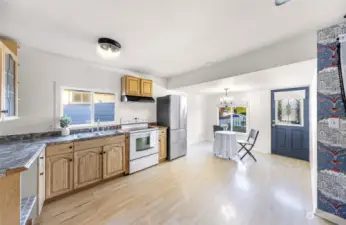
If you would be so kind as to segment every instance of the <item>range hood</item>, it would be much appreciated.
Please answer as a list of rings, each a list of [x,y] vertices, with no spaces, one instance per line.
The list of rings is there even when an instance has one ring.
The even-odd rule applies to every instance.
[[[123,95],[121,97],[121,102],[138,102],[153,103],[155,102],[154,98],[150,97],[137,96]]]

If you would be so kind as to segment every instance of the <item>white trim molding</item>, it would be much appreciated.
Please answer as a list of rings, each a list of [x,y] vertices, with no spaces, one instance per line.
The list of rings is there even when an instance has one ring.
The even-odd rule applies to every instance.
[[[335,215],[331,214],[327,212],[321,211],[323,210],[316,209],[315,214],[317,216],[321,218],[329,221],[336,224],[341,225],[345,225],[346,223],[346,221],[342,218]]]

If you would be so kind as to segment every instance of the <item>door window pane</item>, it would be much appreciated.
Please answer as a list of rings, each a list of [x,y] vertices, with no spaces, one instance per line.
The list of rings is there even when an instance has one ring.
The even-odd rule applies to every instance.
[[[115,95],[113,94],[99,93],[95,93],[94,96],[94,121],[96,122],[100,121],[101,122],[111,122],[115,121]]]
[[[6,53],[5,58],[5,69],[4,92],[5,96],[4,103],[4,109],[8,111],[4,115],[6,116],[15,116],[15,62],[11,55]]]
[[[245,107],[235,107],[232,116],[232,123],[233,131],[236,132],[246,133],[247,121],[246,122],[247,116],[247,108]]]
[[[64,90],[63,95],[63,114],[71,118],[72,122],[71,123],[72,125],[81,124],[90,124],[91,122],[91,94],[92,93],[88,92],[69,90]]]
[[[276,111],[275,109],[276,115],[276,123],[280,125],[303,125],[303,100],[299,99],[284,99],[280,100],[276,100]]]

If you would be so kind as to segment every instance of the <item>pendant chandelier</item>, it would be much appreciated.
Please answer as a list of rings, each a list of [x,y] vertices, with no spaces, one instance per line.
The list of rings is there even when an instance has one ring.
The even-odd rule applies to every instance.
[[[234,105],[231,99],[228,95],[228,88],[223,89],[225,90],[225,96],[222,96],[220,99],[219,108],[229,107],[233,107]]]

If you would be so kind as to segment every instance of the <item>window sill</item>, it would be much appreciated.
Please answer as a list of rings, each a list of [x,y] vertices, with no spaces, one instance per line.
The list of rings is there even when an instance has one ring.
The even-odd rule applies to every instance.
[[[97,128],[97,124],[95,123],[93,124],[87,124],[75,125],[71,125],[67,127],[71,130],[86,129]],[[113,126],[117,125],[116,122],[103,122],[105,123],[100,123],[99,127],[101,128],[104,127],[109,126]],[[58,130],[61,130],[61,128],[59,124],[57,127]]]
[[[20,119],[20,117],[14,116],[12,117],[10,117],[0,118],[0,122],[14,121],[15,120]]]

